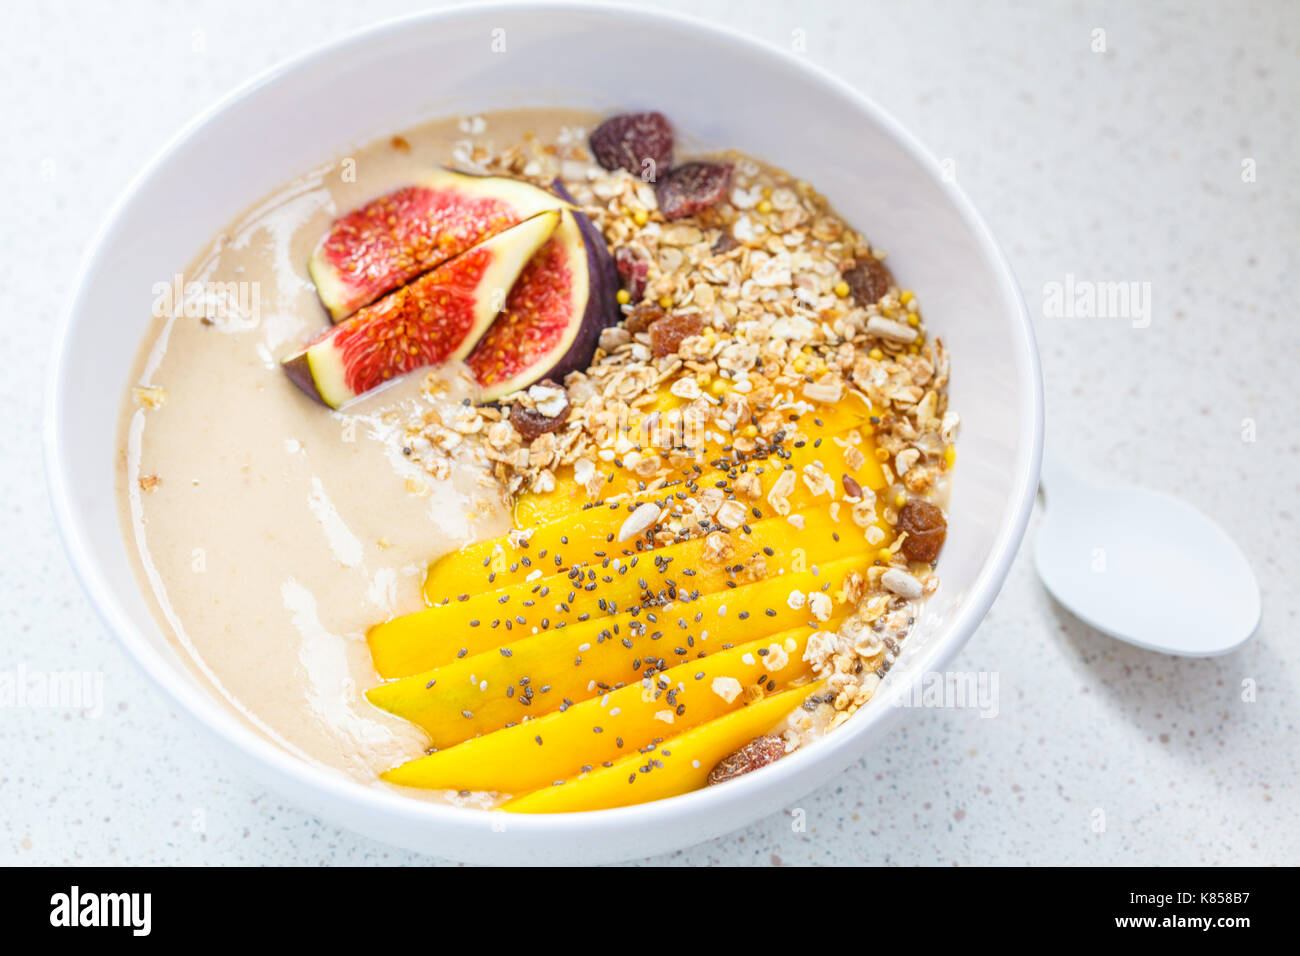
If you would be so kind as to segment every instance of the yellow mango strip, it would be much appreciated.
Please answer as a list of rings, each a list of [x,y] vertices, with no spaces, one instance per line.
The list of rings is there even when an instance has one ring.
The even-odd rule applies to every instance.
[[[410,761],[384,773],[384,779],[395,784],[430,789],[470,790],[522,794],[605,764],[674,733],[678,733],[743,706],[750,695],[763,696],[809,674],[803,655],[810,628],[800,627],[682,664],[614,692]],[[838,627],[834,620],[826,628]]]
[[[521,528],[532,528],[569,513],[578,507],[619,494],[635,494],[638,490],[640,478],[630,469],[618,467],[611,462],[600,462],[597,471],[606,477],[606,484],[594,494],[573,479],[571,466],[556,471],[556,488],[546,493],[524,493],[517,498],[515,506],[516,525]],[[855,394],[850,393],[834,405],[818,405],[797,419],[803,431],[831,434],[863,425],[873,413],[869,405]],[[708,467],[706,463],[723,455],[716,443],[707,442],[695,451],[692,463],[683,467],[680,474],[672,477],[688,477],[694,475],[694,465]],[[636,434],[641,418],[630,423],[629,432]],[[724,436],[723,446],[729,442],[730,436]]]
[[[424,586],[425,601],[433,607],[463,594],[535,578],[575,564],[599,562],[605,554],[630,553],[616,543],[619,532],[630,513],[646,500],[669,505],[677,493],[693,495],[722,482],[730,495],[736,478],[726,472],[706,467],[699,476],[692,475],[687,482],[629,496],[626,500],[579,507],[538,526],[527,540],[516,545],[509,535],[483,541],[445,555],[430,567]],[[761,490],[756,500],[738,496],[748,509],[756,506],[763,517],[774,513],[766,497],[787,465],[796,470],[796,484],[787,499],[792,512],[819,505],[824,508],[829,500],[824,491],[811,489],[802,479],[804,466],[817,461],[831,480],[833,498],[842,494],[842,477],[847,474],[861,485],[878,491],[885,483],[870,436],[861,436],[861,445],[849,445],[853,429],[845,429],[819,440],[813,439],[788,449],[788,457],[773,457],[748,463],[745,470],[757,477]],[[849,447],[856,448],[850,465]]]
[[[464,582],[465,593],[459,598],[373,626],[367,636],[374,666],[382,678],[404,677],[467,656],[510,644],[530,634],[556,627],[604,617],[641,604],[677,599],[679,591],[693,597],[718,591],[751,578],[852,556],[869,550],[859,529],[847,517],[836,523],[824,506],[805,515],[803,529],[797,530],[784,518],[768,518],[722,534],[728,549],[718,560],[708,560],[709,540],[702,536],[641,553],[632,548],[612,549],[590,565],[492,591],[478,591],[473,582]]]
[[[423,727],[438,750],[639,681],[649,670],[661,671],[712,652],[815,621],[811,611],[819,606],[831,616],[842,610],[843,580],[852,570],[864,575],[872,560],[862,555],[806,570],[774,575],[757,582],[657,607],[629,611],[528,636],[508,646],[461,658],[434,669],[374,687],[366,693],[372,704]],[[803,604],[791,598],[796,591],[806,598]]]
[[[788,690],[733,711],[661,743],[615,761],[611,767],[601,767],[565,783],[543,788],[506,802],[501,809],[518,813],[559,813],[598,810],[643,803],[683,794],[703,787],[713,766],[751,741],[777,727],[785,717],[822,686],[818,684]]]

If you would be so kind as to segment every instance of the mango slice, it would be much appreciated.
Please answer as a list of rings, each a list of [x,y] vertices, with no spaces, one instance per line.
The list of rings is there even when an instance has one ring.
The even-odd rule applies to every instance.
[[[374,626],[367,636],[377,673],[386,678],[402,677],[499,646],[509,645],[530,634],[610,615],[648,602],[676,599],[679,594],[707,594],[740,583],[755,573],[771,574],[859,554],[867,549],[862,532],[846,514],[837,522],[824,506],[805,515],[803,529],[797,531],[786,518],[766,518],[728,532],[717,532],[727,551],[721,561],[708,558],[714,543],[706,536],[642,552],[615,544],[591,557],[592,565],[489,591],[475,592],[471,584],[454,600]]]
[[[539,633],[369,690],[366,697],[377,706],[422,726],[438,749],[568,706],[639,681],[647,670],[663,670],[739,642],[749,641],[801,625],[813,626],[815,609],[829,616],[843,609],[843,584],[850,571],[864,574],[872,559],[865,554],[805,570],[777,574],[757,582],[687,600],[682,597],[661,607],[642,608]]]
[[[781,723],[782,718],[822,686],[818,684],[785,691],[746,706],[656,745],[622,758],[565,783],[541,789],[506,802],[501,809],[518,813],[558,813],[597,810],[642,803],[678,795],[703,787],[712,768],[724,758]]]
[[[675,495],[724,485],[730,491],[735,482],[723,471],[705,466],[698,476],[653,491],[639,492],[618,501],[584,507],[575,505],[559,516],[537,526],[527,541],[516,546],[509,535],[480,542],[444,556],[430,567],[424,587],[427,602],[433,607],[462,593],[527,580],[577,563],[599,561],[606,555],[628,551],[616,540],[624,523],[639,504],[648,501],[671,506]],[[818,441],[814,438],[788,450],[788,458],[772,458],[751,463],[748,470],[759,480],[760,494],[756,500],[741,498],[747,508],[757,507],[762,515],[775,514],[767,496],[784,470],[795,470],[797,479],[787,499],[793,512],[828,503],[825,492],[801,480],[806,466],[817,461],[831,481],[835,498],[841,494],[842,478],[847,474],[865,488],[883,489],[885,481],[870,438],[859,434],[859,444],[850,444],[852,427]]]
[[[672,734],[676,734],[744,706],[750,694],[767,694],[809,674],[803,655],[810,628],[799,627],[691,661],[602,696],[402,764],[383,775],[391,783],[422,788],[526,793],[617,759]]]

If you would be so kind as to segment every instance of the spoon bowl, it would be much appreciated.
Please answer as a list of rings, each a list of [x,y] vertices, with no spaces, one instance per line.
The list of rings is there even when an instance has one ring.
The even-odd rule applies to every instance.
[[[1053,596],[1076,616],[1103,633],[1147,649],[1180,656],[1205,657],[1226,654],[1243,644],[1256,630],[1261,615],[1260,589],[1244,553],[1216,523],[1194,507],[1172,496],[1142,488],[1094,485],[1068,470],[1059,461],[1044,456],[1041,482],[1048,508],[1036,542],[1035,562],[1040,578]]]

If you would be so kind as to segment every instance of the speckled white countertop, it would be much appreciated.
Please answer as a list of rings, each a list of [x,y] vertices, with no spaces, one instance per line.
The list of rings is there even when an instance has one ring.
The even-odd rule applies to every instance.
[[[1263,591],[1263,626],[1246,648],[1219,660],[1177,660],[1117,644],[1075,621],[1047,598],[1024,551],[988,619],[951,666],[1000,674],[1000,714],[987,720],[972,710],[919,710],[904,716],[857,767],[802,801],[808,830],[794,833],[788,814],[658,861],[682,864],[1300,863],[1300,667],[1298,663],[1300,444],[1297,410],[1300,213],[1300,8],[1288,3],[794,3],[681,0],[667,4],[785,45],[802,29],[808,56],[870,93],[955,169],[1007,250],[1034,315],[1044,363],[1050,434],[1071,434],[1070,452],[1121,479],[1176,491],[1218,519],[1250,554]],[[0,669],[102,672],[103,716],[44,709],[0,708],[0,863],[431,863],[322,823],[233,773],[186,718],[171,711],[95,618],[64,560],[44,494],[38,434],[51,332],[76,266],[112,199],[178,126],[250,75],[285,57],[421,3],[331,0],[86,3],[11,6],[0,39],[0,180],[6,187],[0,245],[0,319],[9,370],[0,381]],[[1043,285],[1066,277],[1151,282],[1152,324],[1043,317]]]

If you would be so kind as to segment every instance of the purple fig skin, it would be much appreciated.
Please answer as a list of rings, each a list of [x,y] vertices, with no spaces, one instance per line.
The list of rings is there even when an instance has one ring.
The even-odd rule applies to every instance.
[[[282,361],[281,365],[288,378],[306,395],[323,406],[328,407],[317,387],[311,371],[308,357],[305,352]]]
[[[586,248],[589,283],[588,299],[577,335],[563,356],[551,368],[540,373],[538,379],[548,376],[561,383],[570,372],[587,370],[603,330],[617,323],[621,317],[616,298],[619,282],[615,265],[603,236],[589,219],[575,208],[573,213]],[[552,185],[553,190],[565,201],[576,206],[575,200],[557,179]]]

